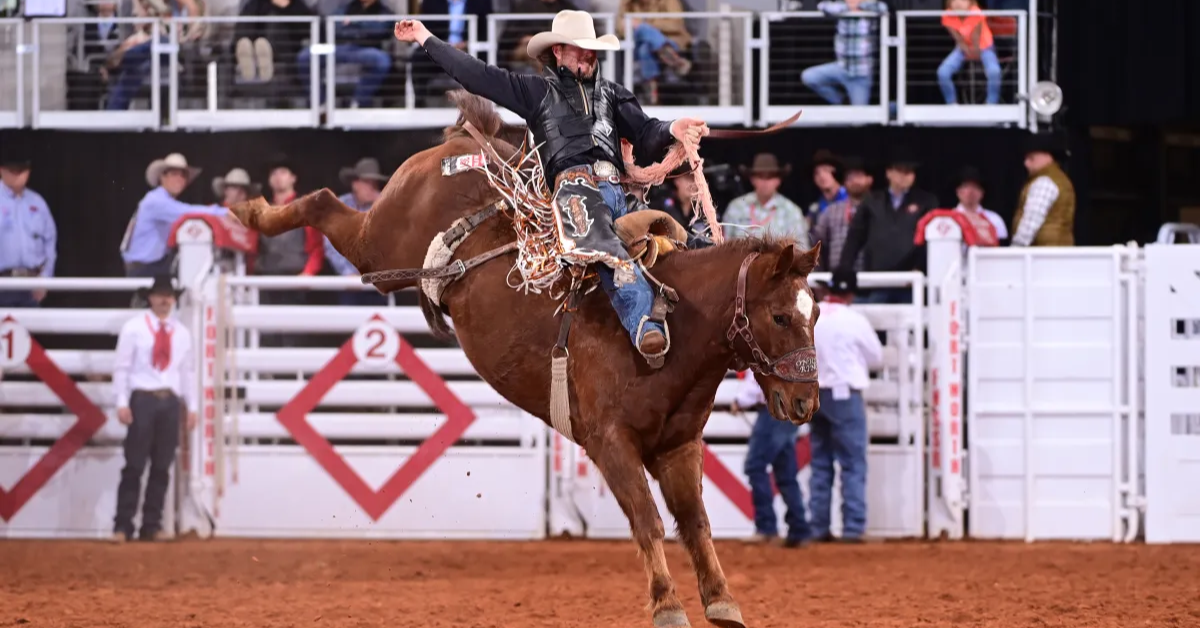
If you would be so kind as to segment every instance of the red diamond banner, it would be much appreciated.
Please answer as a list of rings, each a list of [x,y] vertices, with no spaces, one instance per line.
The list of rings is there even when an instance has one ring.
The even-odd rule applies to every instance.
[[[372,519],[377,521],[432,465],[451,446],[459,439],[476,419],[474,412],[451,391],[442,378],[417,356],[413,347],[375,315],[347,341],[324,367],[312,377],[303,389],[276,414],[277,419],[322,467]],[[381,360],[394,361],[410,379],[422,389],[448,418],[377,491],[371,488],[333,447],[331,443],[307,422],[306,415],[316,408],[323,397],[361,361],[377,363]]]
[[[8,491],[0,486],[0,520],[10,521],[21,509],[104,425],[106,417],[100,409],[86,397],[75,382],[50,359],[41,346],[9,315],[0,324],[0,352],[5,353],[2,357],[19,361],[20,353],[28,352],[24,360],[29,369],[54,392],[78,419],[51,447]]]

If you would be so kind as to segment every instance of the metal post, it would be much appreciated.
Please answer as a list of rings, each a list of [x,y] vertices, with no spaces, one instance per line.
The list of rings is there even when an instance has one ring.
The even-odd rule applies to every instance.
[[[753,53],[751,45],[753,37],[751,19],[747,16],[741,16],[741,20],[743,24],[743,65],[742,76],[743,88],[742,92],[743,108],[743,123],[747,128],[753,124],[752,102],[753,98],[752,74]]]
[[[314,18],[310,24],[309,65],[309,78],[310,82],[309,89],[310,107],[312,127],[320,127],[320,93],[319,54],[318,56],[320,32],[319,18]]]
[[[1027,75],[1026,94],[1032,94],[1034,85],[1038,82],[1039,71],[1037,66],[1039,62],[1038,47],[1038,0],[1031,0],[1027,16],[1027,41],[1025,46],[1021,46],[1020,50],[1028,52],[1028,62],[1031,68]],[[1030,119],[1030,130],[1034,132],[1038,130],[1037,114],[1030,109],[1026,112]],[[1020,34],[1022,29],[1018,29]]]
[[[897,16],[898,33],[897,38],[899,46],[897,58],[897,110],[896,119],[899,124],[903,125],[906,121],[905,110],[907,102],[907,78],[906,74],[907,54],[907,39],[906,16],[900,12]]]
[[[15,32],[15,50],[16,98],[15,102],[17,126],[21,127],[25,125],[24,95],[24,58],[29,52],[24,45],[24,26],[20,23],[13,24]],[[32,89],[35,100],[37,97],[38,85],[35,81]],[[33,27],[36,36],[36,23]],[[36,59],[36,47],[34,51]]]
[[[183,26],[183,22],[173,18],[169,23],[170,34],[169,39],[169,46],[166,52],[169,56],[168,95],[169,93],[167,129],[174,129],[178,114],[178,79],[179,75],[178,58],[179,45],[180,41],[179,33]],[[154,55],[154,65],[158,65],[160,61],[159,57]],[[159,89],[156,82],[155,93]],[[162,119],[156,116],[156,120]]]
[[[335,65],[336,61],[336,37],[335,32],[336,18],[330,17],[327,22],[327,34],[328,38],[325,57],[326,65],[326,96],[325,109],[327,113],[326,127],[332,127],[336,109]]]
[[[38,129],[41,109],[40,98],[40,31],[41,21],[33,21],[32,26],[32,58],[33,62],[32,75],[32,128]],[[18,93],[18,108],[23,100],[23,93]],[[20,76],[20,64],[18,60],[18,76]],[[19,85],[19,89],[24,89]]]
[[[770,126],[769,112],[770,106],[769,89],[770,39],[769,30],[770,20],[769,16],[764,14],[760,18],[760,43],[758,47],[759,53],[759,101],[760,111],[759,120],[763,126]]]
[[[1037,120],[1037,115],[1030,106],[1029,96],[1032,92],[1032,84],[1028,78],[1031,74],[1028,64],[1027,48],[1028,44],[1027,36],[1028,16],[1018,15],[1018,48],[1017,52],[1018,66],[1018,101],[1026,105],[1024,113],[1019,119],[1019,126],[1023,129],[1033,125],[1033,129],[1036,130]],[[1032,74],[1036,74],[1035,68]]]
[[[885,122],[890,120],[890,80],[891,74],[888,66],[890,58],[890,25],[887,14],[879,15],[880,25],[880,31],[879,35],[880,49],[879,79],[880,87],[880,106],[883,112],[882,118]]]

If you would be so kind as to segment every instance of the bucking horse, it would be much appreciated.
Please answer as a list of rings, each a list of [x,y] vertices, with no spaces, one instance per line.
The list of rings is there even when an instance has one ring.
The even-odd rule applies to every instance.
[[[460,113],[457,123],[445,129],[442,143],[413,156],[397,169],[370,212],[360,213],[345,206],[326,188],[282,206],[272,206],[260,197],[232,208],[232,213],[246,226],[269,236],[310,225],[321,231],[352,264],[384,293],[417,286],[432,275],[448,279],[437,303],[423,290],[419,299],[432,331],[453,334],[480,377],[511,403],[552,426],[552,357],[557,347],[566,367],[566,414],[556,428],[584,448],[626,515],[648,577],[653,623],[657,628],[690,626],[663,554],[664,530],[645,472],[657,480],[696,573],[706,620],[725,628],[744,628],[745,623],[718,560],[702,495],[702,432],[713,407],[717,389],[730,369],[752,368],[775,419],[806,424],[819,406],[813,331],[819,311],[806,280],[819,256],[819,245],[805,252],[787,239],[749,237],[658,256],[653,275],[677,294],[667,319],[676,337],[662,367],[653,370],[632,346],[611,304],[601,290],[573,292],[570,300],[547,293],[526,294],[511,288],[508,279],[517,259],[515,222],[502,210],[503,197],[479,168],[450,173],[443,167],[461,156],[488,155],[510,160],[519,151],[491,102],[459,92],[455,97]],[[460,242],[450,258],[425,274],[386,274],[395,269],[425,269],[431,242],[454,232]]]

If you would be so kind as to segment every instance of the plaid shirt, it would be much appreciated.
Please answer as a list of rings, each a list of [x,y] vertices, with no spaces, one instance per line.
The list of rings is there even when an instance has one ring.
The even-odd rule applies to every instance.
[[[1042,225],[1045,221],[1052,206],[1058,198],[1060,191],[1058,187],[1049,176],[1040,176],[1031,185],[1027,195],[1022,219],[1011,241],[1011,245],[1023,247],[1031,246],[1033,241]]]
[[[752,235],[771,235],[795,238],[797,244],[805,249],[809,248],[809,242],[807,221],[800,207],[782,195],[776,193],[765,206],[758,203],[755,192],[751,192],[734,199],[727,207],[721,224],[729,223],[725,233],[730,239]]]
[[[820,241],[822,247],[820,258],[817,270],[829,272],[835,269],[840,259],[853,217],[858,206],[850,197],[835,202],[827,207],[825,211],[818,215],[812,232],[813,245]],[[861,251],[855,261],[854,270],[863,271],[863,255]]]
[[[838,64],[852,77],[872,77],[877,59],[879,16],[870,17],[843,17],[838,20],[834,46]],[[817,9],[834,18],[849,13],[849,8],[843,0],[827,0],[819,3]],[[886,14],[888,10],[886,3],[874,0],[866,0],[858,7],[858,12]]]

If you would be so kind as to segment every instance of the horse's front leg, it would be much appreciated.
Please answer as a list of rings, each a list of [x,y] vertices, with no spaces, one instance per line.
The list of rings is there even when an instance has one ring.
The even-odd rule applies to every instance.
[[[677,533],[688,551],[697,576],[700,595],[708,621],[722,628],[745,628],[740,610],[730,593],[711,538],[711,527],[702,498],[703,450],[701,441],[697,439],[658,457],[650,470],[659,483],[666,503],[677,523]]]
[[[640,455],[632,439],[617,428],[603,430],[584,444],[589,457],[597,466],[630,523],[632,534],[643,558],[649,582],[654,628],[682,628],[690,625],[682,605],[676,595],[675,586],[667,568],[663,544],[664,528],[651,493]]]

